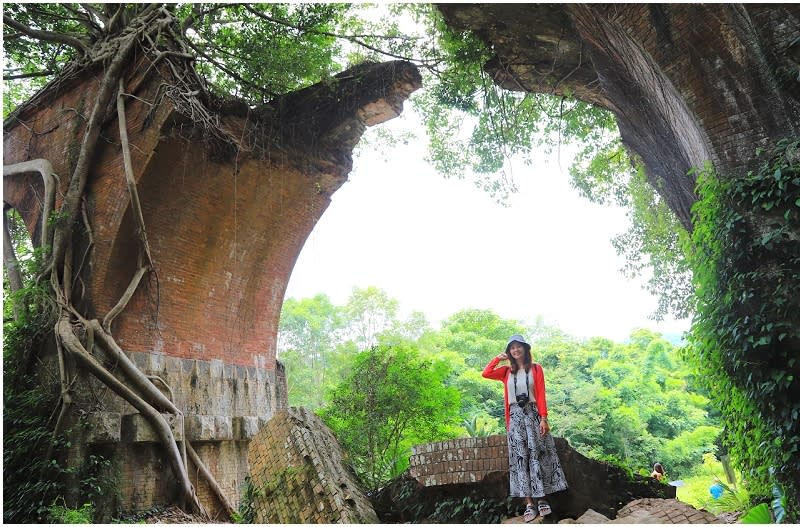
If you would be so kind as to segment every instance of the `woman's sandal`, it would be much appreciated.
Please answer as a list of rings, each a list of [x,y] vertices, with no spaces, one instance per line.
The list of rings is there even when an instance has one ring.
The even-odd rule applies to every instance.
[[[538,510],[539,514],[543,517],[549,515],[552,511],[550,506],[547,501],[543,500],[540,500],[538,504]]]
[[[528,504],[526,508],[523,516],[523,520],[527,523],[532,521],[536,518],[537,514],[536,509],[533,504]]]

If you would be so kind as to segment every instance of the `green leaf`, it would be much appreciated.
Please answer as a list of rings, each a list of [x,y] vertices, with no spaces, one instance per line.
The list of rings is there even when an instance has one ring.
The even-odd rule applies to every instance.
[[[761,503],[748,511],[745,515],[741,517],[741,523],[748,524],[767,524],[772,523],[772,519],[770,513],[768,505],[765,503]]]

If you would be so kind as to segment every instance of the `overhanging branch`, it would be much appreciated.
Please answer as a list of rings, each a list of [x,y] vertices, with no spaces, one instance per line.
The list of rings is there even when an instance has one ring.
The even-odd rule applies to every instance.
[[[89,55],[89,47],[77,36],[64,33],[60,33],[33,29],[8,17],[3,16],[3,23],[35,39],[42,41],[63,44],[67,45],[77,50],[84,55]]]

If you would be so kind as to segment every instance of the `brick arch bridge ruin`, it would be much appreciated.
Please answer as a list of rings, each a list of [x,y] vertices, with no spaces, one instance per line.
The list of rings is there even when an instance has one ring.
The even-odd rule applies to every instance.
[[[351,152],[365,127],[398,115],[404,99],[421,84],[418,72],[406,62],[364,66],[340,75],[338,82],[309,87],[256,110],[234,104],[217,108],[220,123],[253,148],[235,153],[217,150],[169,103],[152,106],[142,102],[158,100],[159,85],[150,78],[128,77],[128,90],[137,96],[127,102],[133,165],[156,270],[112,325],[116,339],[142,371],[165,380],[185,422],[182,428],[228,496],[237,501],[247,471],[246,444],[266,420],[286,404],[285,377],[275,356],[276,334],[283,295],[295,261],[308,235],[351,169]],[[625,144],[645,161],[648,177],[684,225],[691,229],[690,207],[696,199],[688,170],[710,159],[719,174],[740,175],[753,168],[753,151],[785,137],[797,137],[800,124],[799,68],[800,5],[578,4],[445,4],[438,6],[451,28],[475,31],[496,54],[486,66],[498,84],[511,90],[571,94],[614,112]],[[90,311],[101,316],[112,308],[137,270],[132,250],[127,244],[136,228],[123,175],[116,122],[107,122],[103,133],[106,144],[93,159],[86,209],[93,242],[84,255],[92,272],[79,281]],[[100,401],[88,395],[83,402],[93,417],[73,455],[78,459],[94,448],[135,463],[122,463],[120,506],[130,511],[169,499],[169,478],[155,479],[147,475],[159,462],[152,433],[132,408],[109,395]],[[4,166],[46,158],[58,176],[67,174],[76,154],[72,148],[85,123],[85,103],[98,86],[88,78],[61,87],[57,97],[42,100],[4,122]],[[44,226],[40,205],[50,171],[30,166],[4,178],[4,205],[18,209],[35,240]],[[213,510],[219,505],[201,479],[193,481],[205,505]]]

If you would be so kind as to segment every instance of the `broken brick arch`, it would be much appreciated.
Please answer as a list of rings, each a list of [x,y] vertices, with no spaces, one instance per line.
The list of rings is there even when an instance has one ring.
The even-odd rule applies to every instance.
[[[399,61],[356,66],[328,82],[294,92],[256,109],[234,104],[217,108],[220,128],[244,145],[236,150],[193,124],[169,98],[159,96],[159,76],[125,78],[131,96],[124,102],[131,163],[154,270],[146,273],[123,311],[110,324],[115,340],[144,374],[164,381],[157,384],[183,413],[173,431],[178,442],[185,433],[227,496],[236,503],[247,473],[247,441],[286,402],[285,377],[275,357],[276,336],[282,301],[293,266],[305,240],[352,168],[352,150],[366,128],[398,116],[408,95],[421,86],[421,76],[413,64]],[[34,239],[39,239],[54,205],[42,209],[43,181],[55,182],[54,207],[61,205],[86,121],[86,109],[97,94],[99,80],[88,74],[43,95],[4,122],[4,205],[18,209]],[[113,309],[139,270],[136,213],[127,184],[116,119],[107,119],[90,170],[79,249],[87,261],[75,285],[83,290],[81,302],[89,316],[101,319]],[[132,406],[111,395],[97,402],[90,390],[82,390],[78,404],[101,409],[92,413],[91,424],[70,455],[78,460],[96,446],[112,449],[121,471],[120,508],[133,511],[174,499],[173,481],[145,475],[161,459],[153,433]],[[212,513],[221,505],[204,479],[191,479],[201,503]]]

